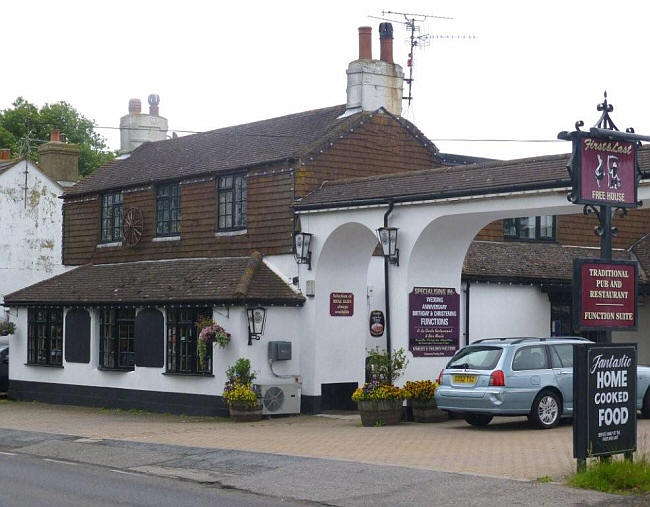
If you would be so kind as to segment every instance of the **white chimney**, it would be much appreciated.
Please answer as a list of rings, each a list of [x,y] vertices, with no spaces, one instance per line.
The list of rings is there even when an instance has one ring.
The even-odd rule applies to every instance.
[[[347,70],[347,105],[346,110],[342,117],[348,116],[361,111],[374,111],[381,107],[383,107],[394,115],[400,116],[402,111],[402,104],[404,75],[401,67],[393,62],[393,31],[391,23],[380,23],[380,60],[373,60],[371,56],[371,27],[359,27],[359,59],[350,63]]]
[[[130,99],[129,104],[129,113],[120,119],[120,130],[121,144],[120,153],[129,153],[145,142],[153,142],[167,139],[168,122],[166,118],[159,116],[159,106],[160,99],[158,95],[152,94],[148,96],[149,107],[149,114],[145,114],[141,113],[141,103],[140,99]]]

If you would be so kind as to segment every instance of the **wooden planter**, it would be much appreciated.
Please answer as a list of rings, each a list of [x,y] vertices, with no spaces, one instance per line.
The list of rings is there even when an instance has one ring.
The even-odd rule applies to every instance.
[[[252,422],[262,420],[262,407],[261,403],[252,407],[243,403],[235,403],[237,402],[229,404],[229,410],[232,422]]]
[[[402,405],[403,403],[401,399],[393,399],[389,400],[377,400],[359,401],[358,406],[362,424],[364,426],[395,425],[400,423],[402,416]]]
[[[414,421],[421,423],[440,422],[448,419],[448,415],[445,411],[438,409],[435,399],[427,400],[417,400],[413,399],[408,401],[412,409],[413,417]]]

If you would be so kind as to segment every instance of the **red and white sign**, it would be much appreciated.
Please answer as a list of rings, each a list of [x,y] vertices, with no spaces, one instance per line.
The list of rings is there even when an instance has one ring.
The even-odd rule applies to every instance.
[[[578,305],[576,315],[579,329],[586,330],[604,330],[608,329],[629,330],[635,329],[637,324],[636,309],[636,262],[608,262],[597,260],[576,259],[574,265],[576,269]]]
[[[352,316],[354,312],[354,297],[353,293],[334,292],[330,294],[330,316]]]
[[[636,207],[636,177],[635,146],[633,142],[614,141],[583,136],[580,140],[580,166],[578,202],[586,204],[597,204],[628,207]]]

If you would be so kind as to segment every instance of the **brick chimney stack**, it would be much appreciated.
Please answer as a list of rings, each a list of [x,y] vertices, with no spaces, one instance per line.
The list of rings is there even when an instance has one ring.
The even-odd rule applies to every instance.
[[[381,23],[379,27],[380,37],[380,60],[388,63],[393,64],[393,28],[391,23]]]
[[[39,168],[49,177],[53,180],[65,186],[75,183],[79,178],[78,161],[79,163],[79,145],[63,142],[64,136],[59,129],[53,129],[50,134],[50,141],[38,147],[38,152],[40,156]]]
[[[120,154],[129,153],[139,146],[146,142],[153,142],[167,139],[168,122],[167,119],[159,115],[159,107],[160,97],[155,94],[148,95],[149,113],[141,113],[141,103],[140,99],[129,99],[128,114],[124,116],[120,119],[120,131],[121,143]]]
[[[372,47],[371,36],[372,28],[365,26],[358,28],[359,34],[359,60],[367,59],[368,60],[372,59]]]
[[[359,27],[359,59],[350,63],[347,70],[347,106],[343,118],[362,111],[372,112],[382,107],[396,116],[400,116],[402,111],[402,104],[404,75],[401,67],[393,62],[393,29],[391,23],[380,23],[380,60],[372,60],[371,37],[371,27]]]

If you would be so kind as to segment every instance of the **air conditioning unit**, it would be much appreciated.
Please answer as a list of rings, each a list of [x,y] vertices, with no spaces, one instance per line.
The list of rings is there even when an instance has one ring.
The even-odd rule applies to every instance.
[[[301,394],[301,384],[294,382],[292,383],[259,384],[263,407],[263,415],[297,414],[300,414]]]

